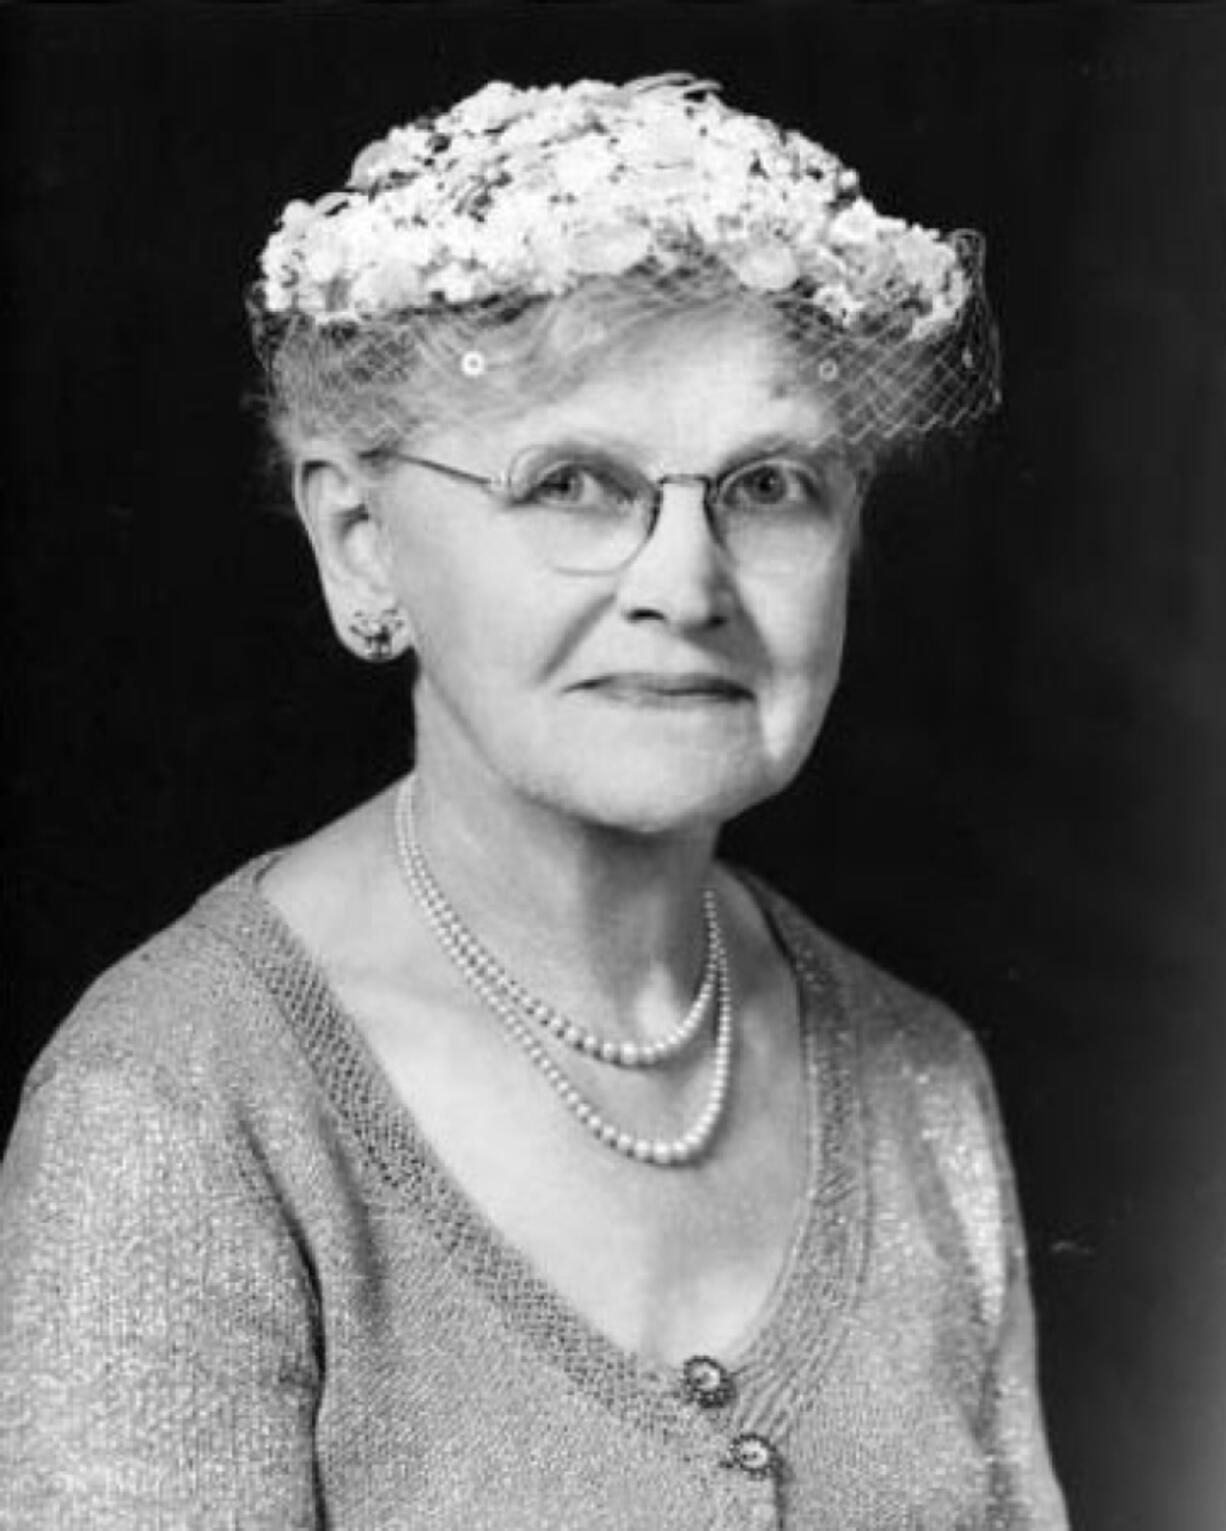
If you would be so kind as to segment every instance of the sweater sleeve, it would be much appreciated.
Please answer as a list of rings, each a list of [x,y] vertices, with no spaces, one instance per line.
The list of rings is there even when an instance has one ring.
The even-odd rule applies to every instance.
[[[272,1528],[293,1531],[316,1526],[312,1437],[317,1378],[311,1286],[295,1244],[242,1142],[203,1101],[127,1059],[95,1059],[46,1070],[29,1089],[0,1170],[0,1527],[25,1531],[124,1528]]]
[[[1026,1246],[1013,1172],[994,1089],[984,1060],[975,1047],[972,1073],[978,1120],[983,1123],[990,1168],[999,1195],[1000,1292],[994,1316],[994,1341],[984,1400],[984,1423],[993,1465],[993,1526],[1003,1531],[1067,1531],[1067,1518],[1062,1496],[1052,1468],[1042,1416],[1037,1367],[1037,1342]]]
[[[933,1008],[934,1031],[943,1041],[919,1076],[925,1147],[936,1156],[936,1169],[957,1224],[986,1337],[987,1368],[983,1383],[979,1436],[991,1471],[991,1531],[1067,1531],[1067,1517],[1047,1447],[1037,1372],[1036,1337],[1025,1240],[1014,1176],[995,1090],[983,1054],[968,1029],[938,1006]]]
[[[1067,1522],[1061,1494],[1051,1468],[1040,1412],[1035,1371],[1035,1336],[1030,1288],[1020,1255],[1007,1291],[987,1394],[987,1423],[993,1455],[993,1526],[1005,1531],[1065,1531]]]

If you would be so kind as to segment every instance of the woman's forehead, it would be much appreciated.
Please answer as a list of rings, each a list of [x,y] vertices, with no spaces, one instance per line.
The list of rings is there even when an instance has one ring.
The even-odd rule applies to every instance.
[[[831,404],[816,387],[804,382],[781,342],[746,323],[728,322],[717,325],[668,325],[655,334],[643,333],[609,351],[561,396],[524,396],[514,410],[457,424],[446,431],[447,445],[470,454],[479,442],[483,455],[564,439],[591,439],[624,446],[649,459],[671,459],[679,452],[696,472],[705,456],[719,459],[743,443],[769,436],[815,442],[836,433],[837,424]]]

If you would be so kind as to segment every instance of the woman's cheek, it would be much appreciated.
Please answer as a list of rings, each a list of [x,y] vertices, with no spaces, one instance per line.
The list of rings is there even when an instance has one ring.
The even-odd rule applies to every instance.
[[[810,747],[821,726],[841,673],[846,621],[845,585],[840,581],[811,606],[799,625],[793,652],[793,665],[789,684],[797,729],[806,741],[805,748]]]

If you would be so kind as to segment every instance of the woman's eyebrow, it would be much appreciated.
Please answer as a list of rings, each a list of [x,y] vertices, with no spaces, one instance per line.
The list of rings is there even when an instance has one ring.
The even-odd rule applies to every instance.
[[[778,454],[801,453],[807,457],[824,456],[838,448],[841,437],[836,430],[806,432],[801,430],[764,433],[750,438],[733,450],[724,454],[717,467],[712,470],[715,476],[719,476],[741,465],[759,458]]]
[[[641,454],[640,446],[631,439],[596,428],[588,430],[573,427],[551,434],[545,433],[538,437],[527,440],[515,450],[521,452],[559,453],[564,452],[593,452],[637,461]]]
[[[738,447],[733,455],[740,456],[746,453],[772,452],[797,448],[811,451],[831,446],[839,439],[839,433],[832,428],[819,426],[809,429],[800,428],[778,429],[758,433],[750,437]]]

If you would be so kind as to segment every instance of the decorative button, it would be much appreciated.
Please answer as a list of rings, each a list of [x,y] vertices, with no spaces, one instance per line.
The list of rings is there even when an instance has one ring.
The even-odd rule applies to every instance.
[[[704,1408],[712,1409],[726,1405],[733,1397],[733,1384],[730,1374],[718,1361],[706,1356],[695,1356],[686,1361],[683,1368],[683,1384],[686,1395],[693,1402]]]
[[[750,1478],[761,1480],[778,1476],[781,1466],[781,1460],[776,1447],[765,1436],[752,1432],[746,1432],[737,1436],[730,1446],[730,1463]]]

